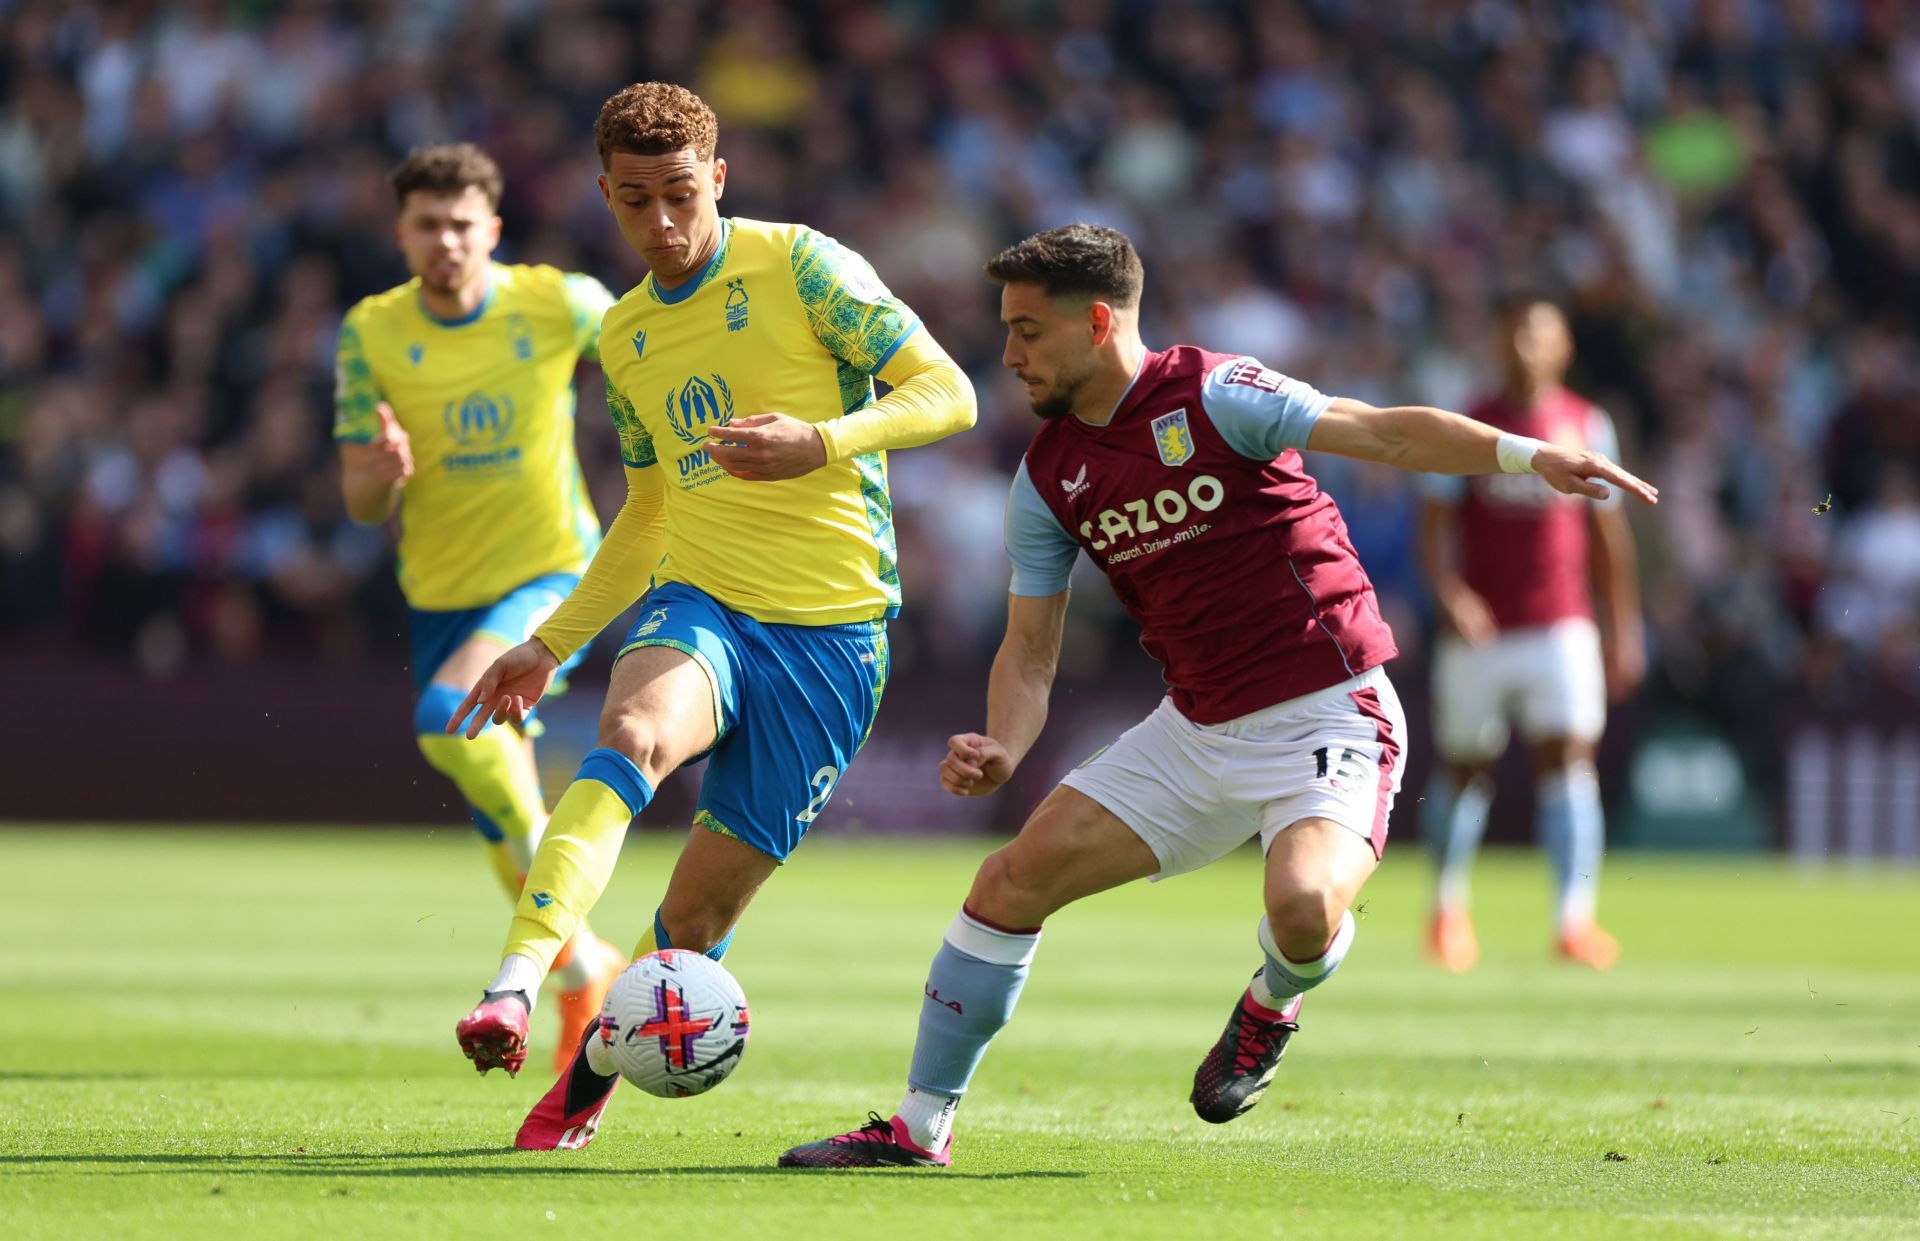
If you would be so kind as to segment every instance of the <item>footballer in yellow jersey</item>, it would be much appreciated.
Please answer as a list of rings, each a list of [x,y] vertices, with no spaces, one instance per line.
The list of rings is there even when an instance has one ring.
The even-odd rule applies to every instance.
[[[801,477],[775,482],[737,478],[711,452],[737,417],[775,409],[833,435],[837,421],[874,404],[873,380],[921,328],[910,310],[889,294],[862,258],[806,226],[722,218],[716,253],[695,277],[668,291],[647,278],[609,311],[602,329],[603,367],[626,466],[659,469],[665,496],[664,558],[654,578],[696,586],[726,607],[762,622],[812,626],[873,620],[897,612],[900,599],[883,452],[839,456]]]
[[[444,318],[426,306],[417,280],[359,301],[344,318],[338,351],[339,393],[334,434],[341,443],[373,443],[384,431],[380,405],[386,404],[407,440],[415,469],[404,487],[398,558],[401,587],[410,607],[423,612],[454,612],[491,605],[529,581],[555,574],[578,576],[600,541],[600,525],[586,494],[574,446],[574,372],[580,359],[596,360],[599,322],[612,299],[597,279],[548,267],[488,263],[480,304],[458,317]]]
[[[338,343],[335,427],[349,516],[376,524],[399,512],[399,579],[409,606],[410,665],[416,692],[415,733],[424,757],[458,786],[504,888],[517,900],[547,815],[523,721],[463,740],[445,735],[444,721],[491,658],[527,637],[577,583],[600,540],[599,523],[587,499],[574,449],[574,372],[581,357],[596,358],[599,321],[612,298],[594,278],[545,267],[493,263],[499,232],[499,169],[480,149],[464,144],[416,150],[393,175],[400,210],[395,232],[414,279],[361,301],[346,314]],[[620,956],[583,929],[560,964],[562,1062],[597,1009]]]
[[[629,479],[629,497],[577,589],[530,641],[500,656],[453,715],[450,730],[477,707],[475,722],[518,720],[542,696],[562,661],[638,598],[643,604],[612,675],[599,742],[556,807],[510,929],[500,971],[456,1033],[481,1071],[523,1063],[527,1011],[553,953],[600,896],[628,826],[663,777],[693,757],[710,754],[693,827],[640,952],[677,946],[720,958],[746,905],[815,821],[872,726],[887,674],[886,620],[900,605],[884,450],[928,443],[973,425],[976,403],[966,377],[860,256],[807,227],[720,217],[727,164],[714,156],[718,122],[696,94],[668,83],[638,83],[608,100],[596,126],[604,195],[626,242],[647,261],[651,273],[606,315],[600,356]],[[524,1148],[580,1147],[590,1139],[617,1079],[590,1036],[568,1071],[528,1117],[515,1141]],[[892,389],[876,400],[876,377]]]

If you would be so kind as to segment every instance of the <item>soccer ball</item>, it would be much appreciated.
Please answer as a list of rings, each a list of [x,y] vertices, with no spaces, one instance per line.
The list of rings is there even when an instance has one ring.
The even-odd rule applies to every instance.
[[[621,1077],[649,1094],[670,1099],[702,1094],[720,1083],[738,1066],[748,1040],[749,1014],[745,995],[736,980],[719,963],[697,952],[667,948],[642,957],[624,970],[609,988],[599,1021],[600,1061],[610,1058]]]

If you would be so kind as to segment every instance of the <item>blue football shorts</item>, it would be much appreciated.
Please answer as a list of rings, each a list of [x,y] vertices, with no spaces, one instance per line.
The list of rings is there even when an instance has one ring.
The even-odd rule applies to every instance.
[[[697,805],[696,824],[740,840],[783,862],[818,816],[872,727],[888,676],[888,653],[884,620],[820,626],[762,623],[728,608],[696,588],[676,581],[656,585],[643,599],[639,619],[622,644],[621,655],[642,647],[667,647],[684,652],[703,668],[711,687],[716,735]]]
[[[577,574],[561,573],[542,576],[519,586],[494,603],[468,609],[448,611],[431,611],[409,608],[410,671],[417,696],[425,692],[439,668],[473,636],[487,636],[509,647],[523,642],[555,610],[580,580]],[[585,644],[560,666],[550,695],[564,692],[567,675],[586,657],[589,647]]]

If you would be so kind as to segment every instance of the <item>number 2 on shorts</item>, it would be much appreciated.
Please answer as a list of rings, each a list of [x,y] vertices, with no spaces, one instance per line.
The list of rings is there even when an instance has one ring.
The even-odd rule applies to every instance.
[[[810,825],[828,802],[836,785],[839,771],[836,767],[829,765],[820,768],[811,779],[810,784],[816,791],[806,808],[795,817],[798,823]]]

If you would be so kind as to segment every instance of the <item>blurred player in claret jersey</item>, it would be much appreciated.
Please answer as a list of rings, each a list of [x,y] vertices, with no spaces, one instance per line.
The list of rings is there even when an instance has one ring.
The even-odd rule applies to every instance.
[[[949,1164],[954,1111],[990,1041],[1011,1016],[1048,916],[1081,897],[1141,878],[1163,879],[1207,865],[1257,836],[1265,852],[1264,912],[1255,935],[1264,960],[1196,1071],[1190,1101],[1202,1119],[1219,1124],[1246,1113],[1264,1093],[1297,1022],[1304,992],[1330,979],[1355,939],[1350,904],[1378,863],[1403,766],[1406,723],[1382,665],[1397,652],[1334,503],[1301,468],[1305,448],[1427,472],[1534,474],[1560,492],[1605,497],[1607,482],[1653,501],[1653,489],[1590,450],[1554,446],[1427,406],[1383,408],[1323,394],[1254,360],[1186,346],[1148,351],[1137,326],[1144,271],[1130,242],[1117,231],[1080,224],[1038,234],[995,257],[986,272],[1003,286],[1004,362],[1023,381],[1032,410],[1043,420],[1012,485],[1005,530],[1012,571],[1007,632],[989,679],[985,731],[952,736],[939,776],[952,794],[988,794],[1011,776],[1043,728],[1077,554],[1101,566],[1164,671],[1170,694],[1144,721],[1066,776],[1010,844],[985,860],[928,973],[907,1090],[895,1115],[784,1153],[781,1165],[830,1168]]]
[[[463,1051],[483,1070],[523,1063],[528,1011],[553,958],[602,893],[629,827],[662,779],[686,761],[709,755],[694,823],[638,955],[671,947],[722,957],[744,910],[818,817],[872,727],[888,673],[886,621],[900,605],[885,451],[932,442],[973,425],[976,404],[968,378],[860,256],[806,226],[721,216],[728,166],[717,154],[718,120],[699,96],[677,85],[648,81],[624,89],[606,102],[595,126],[603,195],[625,242],[648,262],[649,275],[605,315],[600,352],[628,479],[628,497],[578,587],[529,640],[500,656],[445,725],[458,729],[471,707],[497,723],[521,716],[580,647],[643,595],[639,620],[620,647],[601,719],[599,742],[556,807],[508,932],[498,972],[456,1032]],[[619,1078],[590,1034],[560,1079],[524,1121],[515,1143],[525,1149],[579,1148],[591,1139]],[[876,399],[876,377],[892,389]]]
[[[1599,502],[1561,494],[1534,477],[1496,475],[1468,478],[1433,476],[1424,481],[1420,548],[1443,628],[1434,656],[1433,703],[1436,746],[1444,764],[1425,803],[1425,827],[1439,866],[1429,948],[1436,961],[1458,973],[1472,968],[1480,952],[1468,910],[1469,880],[1493,794],[1492,769],[1509,740],[1509,719],[1517,721],[1530,750],[1535,775],[1537,831],[1555,872],[1558,952],[1568,959],[1606,970],[1618,959],[1618,943],[1594,920],[1605,825],[1593,761],[1608,702],[1634,690],[1645,672],[1645,653],[1631,532],[1617,496]],[[1559,309],[1540,298],[1518,298],[1505,307],[1499,321],[1503,389],[1474,406],[1470,415],[1502,430],[1617,457],[1614,427],[1603,412],[1561,385],[1572,356],[1571,334]]]
[[[400,513],[399,578],[409,609],[410,664],[416,695],[414,734],[427,761],[457,785],[504,888],[517,901],[547,815],[532,756],[533,717],[463,740],[445,735],[446,718],[497,654],[525,639],[577,582],[601,537],[597,517],[587,500],[575,451],[573,376],[580,359],[597,360],[598,328],[612,297],[595,278],[545,267],[493,263],[500,235],[501,174],[491,157],[468,143],[416,149],[392,174],[399,210],[395,233],[413,279],[360,302],[345,317],[338,344],[335,434],[342,460],[345,506],[353,520],[376,525]],[[625,958],[582,925],[560,959],[558,1059],[564,1064]]]

